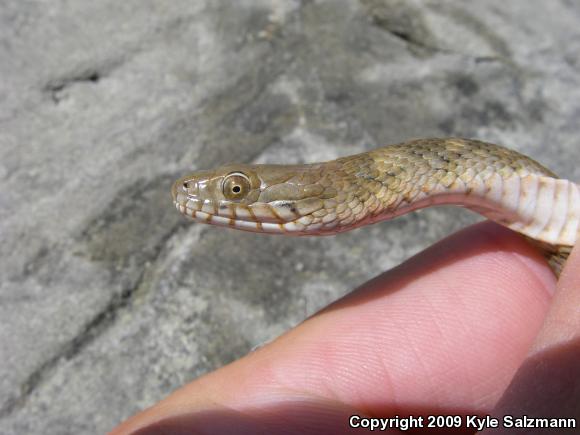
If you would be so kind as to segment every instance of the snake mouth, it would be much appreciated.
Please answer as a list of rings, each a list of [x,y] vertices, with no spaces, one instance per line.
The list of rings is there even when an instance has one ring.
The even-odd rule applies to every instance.
[[[199,185],[191,182],[191,178],[185,178],[175,182],[171,189],[174,205],[179,212],[185,216],[198,222],[233,228],[246,231],[275,234],[302,235],[314,235],[331,234],[342,230],[334,228],[338,223],[337,219],[332,222],[313,216],[319,210],[323,207],[323,202],[317,199],[309,200],[286,200],[276,199],[268,201],[257,201],[248,203],[213,197],[205,195]]]
[[[181,186],[176,183],[172,189],[173,202],[177,210],[185,216],[198,222],[234,228],[245,231],[278,234],[306,235],[312,232],[303,218],[290,208],[281,204],[258,203],[247,205],[226,201],[204,200],[195,195],[189,194]]]
[[[265,233],[278,234],[303,235],[311,234],[306,225],[297,220],[288,222],[267,222],[259,220],[252,220],[249,218],[232,217],[208,212],[203,210],[204,207],[214,207],[207,202],[203,204],[199,201],[187,200],[184,204],[175,199],[174,204],[177,210],[182,214],[195,221],[203,223],[209,223],[213,225],[228,227],[244,231]],[[198,204],[197,208],[193,208],[194,204]],[[246,209],[251,211],[251,208]]]

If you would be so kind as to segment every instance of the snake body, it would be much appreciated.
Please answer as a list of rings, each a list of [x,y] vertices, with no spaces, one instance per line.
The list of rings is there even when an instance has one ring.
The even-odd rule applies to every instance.
[[[388,146],[327,162],[298,165],[272,165],[228,164],[215,169],[199,171],[175,181],[172,191],[175,206],[181,213],[198,221],[249,231],[296,235],[329,235],[395,217],[423,207],[448,204],[466,207],[523,235],[542,250],[557,276],[578,236],[580,217],[580,190],[575,183],[561,179],[537,162],[519,153],[500,146],[475,140],[445,138],[441,139],[422,139]]]

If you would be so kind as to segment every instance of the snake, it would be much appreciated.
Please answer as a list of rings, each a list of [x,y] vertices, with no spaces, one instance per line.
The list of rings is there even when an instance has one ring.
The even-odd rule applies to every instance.
[[[425,138],[386,146],[330,161],[304,164],[226,164],[211,170],[199,170],[177,180],[171,188],[174,205],[180,213],[199,222],[253,232],[292,235],[331,235],[400,216],[421,208],[440,205],[453,205],[466,208],[521,234],[541,251],[555,275],[559,276],[567,258],[578,237],[580,218],[580,185],[560,178],[536,161],[520,153],[502,146],[477,140],[458,138]]]

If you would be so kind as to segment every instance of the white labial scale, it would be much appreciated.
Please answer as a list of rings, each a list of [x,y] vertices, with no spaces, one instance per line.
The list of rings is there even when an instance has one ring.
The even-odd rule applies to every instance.
[[[196,221],[206,223],[211,223],[212,225],[225,226],[229,226],[231,222],[230,218],[209,214],[202,211],[199,211],[187,209],[186,215],[191,217]]]
[[[229,226],[231,221],[231,219],[226,217],[214,215],[213,215],[206,221],[212,224],[223,226]]]
[[[235,214],[237,218],[244,219],[248,219],[253,218],[249,210],[244,207],[243,207],[240,206],[235,208]]]
[[[203,221],[207,222],[211,221],[211,215],[207,213],[200,211],[193,211],[192,213],[192,217],[199,221]]]
[[[215,209],[211,202],[204,202],[201,208],[201,211],[208,214],[212,215],[215,214]]]
[[[257,223],[248,221],[239,220],[235,220],[234,223],[235,227],[236,227],[243,230],[257,231],[258,227]]]
[[[275,223],[266,222],[262,222],[261,225],[262,229],[264,232],[275,233],[279,233],[283,232],[283,230],[280,226],[279,224]]]

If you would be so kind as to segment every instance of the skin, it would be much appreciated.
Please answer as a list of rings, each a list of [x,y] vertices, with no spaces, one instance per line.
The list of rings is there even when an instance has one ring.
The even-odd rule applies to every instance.
[[[111,432],[115,435],[263,433],[348,433],[348,417],[353,414],[372,416],[476,414],[501,416],[505,414],[576,417],[580,423],[580,331],[580,250],[573,251],[558,283],[540,254],[521,237],[495,224],[487,222],[466,229],[429,248],[398,267],[375,278],[267,345],[228,365],[193,381],[150,408],[129,419]],[[453,433],[474,433],[464,429]]]

